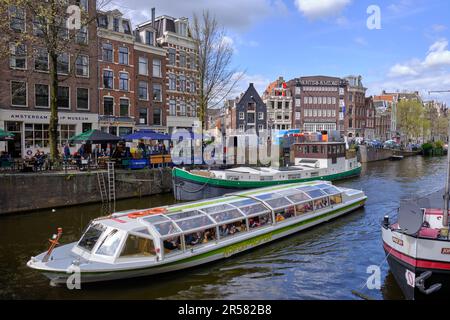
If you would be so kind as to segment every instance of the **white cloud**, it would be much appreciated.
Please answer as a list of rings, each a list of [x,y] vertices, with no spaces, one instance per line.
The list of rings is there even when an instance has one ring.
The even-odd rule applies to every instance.
[[[240,79],[233,91],[230,95],[230,99],[238,96],[242,93],[246,91],[250,83],[253,83],[256,90],[261,96],[268,85],[272,81],[263,75],[259,74],[250,74],[242,72],[239,72],[234,75],[234,79],[240,77]]]
[[[450,51],[448,50],[447,49],[448,45],[448,41],[444,39],[436,42],[430,47],[428,54],[423,63],[424,67],[438,67],[448,65],[450,65]]]
[[[406,65],[397,64],[392,67],[391,68],[389,72],[389,76],[392,77],[410,76],[413,75],[413,76],[418,74],[413,68],[407,65]]]
[[[295,4],[298,9],[302,14],[311,19],[323,18],[331,16],[335,16],[339,14],[345,7],[351,3],[351,0],[295,0]]]
[[[121,1],[113,0],[111,6],[118,9],[132,19],[132,23],[135,25],[150,19],[151,17],[151,8],[156,7],[156,16],[164,14],[175,17],[186,17],[191,18],[193,13],[200,14],[207,9],[214,14],[221,25],[227,28],[238,30],[244,30],[254,24],[272,15],[287,13],[287,8],[282,0],[229,0],[225,1],[197,0],[155,0],[150,2],[147,0],[125,0]]]
[[[439,24],[435,24],[432,26],[432,30],[437,33],[439,32],[443,32],[443,31],[447,30],[447,27],[444,25]]]

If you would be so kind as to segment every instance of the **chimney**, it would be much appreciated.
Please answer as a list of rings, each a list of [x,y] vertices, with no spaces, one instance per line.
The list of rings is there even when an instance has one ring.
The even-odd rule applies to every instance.
[[[155,28],[155,8],[152,8],[151,11],[151,17],[152,27]]]

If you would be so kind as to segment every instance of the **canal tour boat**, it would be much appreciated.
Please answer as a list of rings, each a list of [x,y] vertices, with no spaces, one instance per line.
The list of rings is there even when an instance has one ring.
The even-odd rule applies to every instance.
[[[264,188],[226,195],[220,198],[212,199],[145,210],[133,210],[116,213],[92,220],[78,242],[58,246],[62,233],[61,228],[52,239],[49,250],[31,258],[26,266],[40,271],[54,283],[66,283],[74,270],[78,270],[81,278],[81,283],[104,281],[158,274],[187,268],[228,257],[338,217],[364,206],[367,197],[362,191],[333,186],[330,182],[317,181]]]
[[[334,181],[359,176],[361,172],[361,165],[357,160],[356,152],[346,152],[345,142],[304,141],[291,144],[290,161],[293,165],[284,167],[238,167],[222,170],[190,170],[175,167],[172,171],[172,179],[174,196],[177,200],[186,201],[191,201],[220,196],[227,193],[255,188],[317,180]]]
[[[382,241],[390,269],[406,298],[410,300],[422,299],[450,298],[450,249],[449,226],[449,210],[450,154],[448,158],[447,179],[445,189],[414,200],[402,201],[398,213],[398,221],[391,224],[389,220],[389,216],[385,216],[382,228]]]

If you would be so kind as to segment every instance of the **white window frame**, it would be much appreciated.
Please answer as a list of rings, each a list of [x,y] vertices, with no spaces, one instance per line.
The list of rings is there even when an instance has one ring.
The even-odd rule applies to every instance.
[[[25,66],[24,68],[20,68],[16,66],[17,62],[16,64],[17,57],[16,59],[16,53],[17,47],[18,45],[14,43],[10,43],[10,64],[9,64],[11,69],[20,70],[27,70],[28,68],[28,46],[25,44],[21,44],[25,46],[25,56],[22,58],[25,59]],[[14,58],[14,66],[12,66],[12,62]],[[14,50],[14,53],[12,53],[12,50]]]
[[[103,110],[102,115],[106,115],[105,110],[105,98],[113,99],[112,100],[112,116],[115,116],[115,98],[112,96],[103,96],[102,99],[102,108],[103,106],[102,110],[102,112]]]
[[[88,111],[90,110],[90,90],[89,88],[81,87],[77,87],[76,90],[76,108],[77,110]],[[84,89],[88,90],[88,96],[87,94],[88,100],[87,105],[88,103],[88,107],[87,109],[83,108],[79,108],[78,105],[78,89]]]
[[[159,59],[153,59],[152,64],[152,76],[155,77],[161,78],[162,76],[162,67],[161,60]],[[155,74],[155,67],[158,67],[158,74]],[[159,61],[159,64],[155,64],[156,61]]]
[[[11,106],[17,107],[24,108],[28,107],[28,83],[26,81],[14,80],[10,80],[10,93],[11,97],[10,98]],[[14,82],[18,82],[25,83],[26,97],[26,104],[24,105],[17,105],[13,104],[12,86],[13,81]]]
[[[41,109],[49,109],[50,107],[50,86],[47,84],[35,83],[34,88],[34,95],[35,107]],[[47,86],[48,100],[48,105],[46,106],[42,106],[37,104],[37,101],[36,96],[37,92],[36,87],[39,85],[43,85]]]
[[[147,76],[149,75],[148,68],[148,59],[149,58],[140,56],[139,58],[138,65],[138,74],[141,75]],[[141,71],[141,65],[143,65],[144,63],[145,60],[145,66],[146,66],[145,71],[143,74]]]
[[[59,85],[58,87],[68,88],[68,106],[70,107],[66,108],[64,106],[64,108],[57,105],[57,109],[60,110],[71,110],[72,103],[71,98],[71,88],[72,87],[68,86]]]
[[[89,56],[84,54],[79,54],[76,59],[75,62],[75,73],[76,77],[87,78],[91,77],[90,76],[90,63]],[[87,74],[85,74],[79,75],[78,73],[77,62],[79,57],[85,57],[87,62]]]

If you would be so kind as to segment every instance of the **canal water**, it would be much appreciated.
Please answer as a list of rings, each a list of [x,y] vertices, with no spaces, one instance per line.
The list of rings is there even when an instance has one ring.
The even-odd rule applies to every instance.
[[[89,221],[101,214],[101,205],[88,205],[16,215],[0,217],[0,299],[360,299],[351,292],[356,291],[374,299],[403,299],[403,295],[396,284],[384,258],[380,232],[380,223],[385,214],[390,212],[393,217],[400,200],[441,188],[445,179],[445,158],[410,157],[400,161],[383,161],[364,165],[361,177],[336,183],[342,186],[364,190],[368,197],[365,208],[328,223],[228,259],[180,272],[108,283],[83,285],[81,290],[69,290],[65,287],[51,287],[49,281],[37,272],[26,267],[29,258],[47,249],[49,236],[55,232],[58,226],[65,231],[61,243],[75,242]],[[117,202],[117,210],[158,206],[175,202],[170,194]],[[369,289],[364,286],[369,275],[367,268],[373,265],[381,265],[381,289]]]

